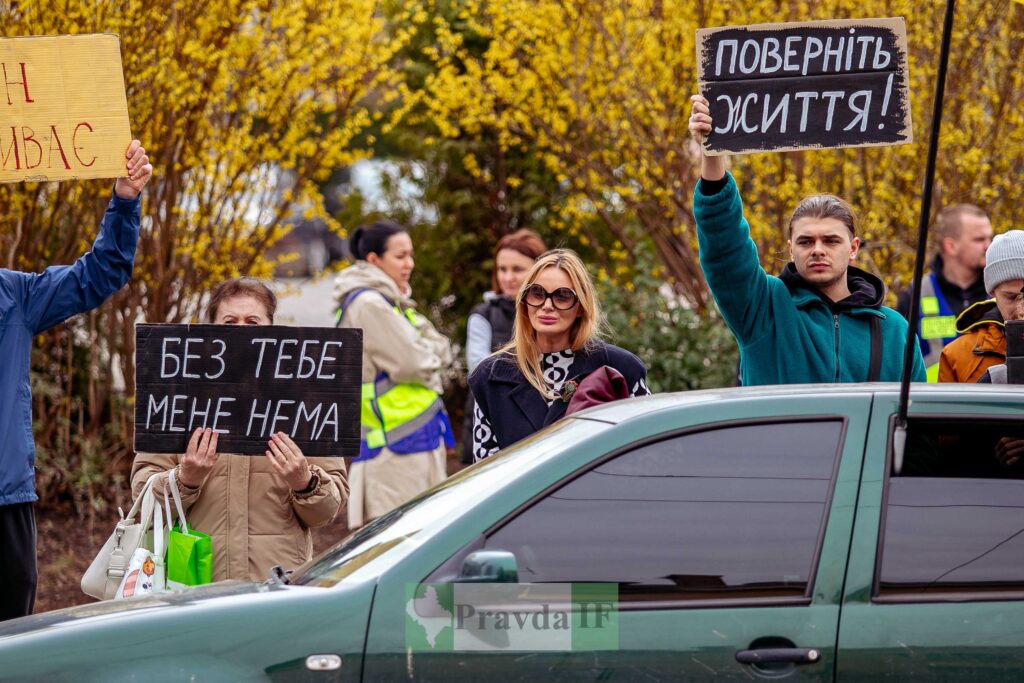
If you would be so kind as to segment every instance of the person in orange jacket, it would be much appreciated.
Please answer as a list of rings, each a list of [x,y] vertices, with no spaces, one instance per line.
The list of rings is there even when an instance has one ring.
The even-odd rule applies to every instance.
[[[973,383],[978,381],[991,366],[1005,362],[1006,347],[1004,321],[1015,318],[1024,280],[1024,230],[1011,230],[996,237],[987,251],[984,274],[985,286],[992,299],[974,304],[965,310],[955,322],[959,337],[945,346],[940,357],[939,382]]]

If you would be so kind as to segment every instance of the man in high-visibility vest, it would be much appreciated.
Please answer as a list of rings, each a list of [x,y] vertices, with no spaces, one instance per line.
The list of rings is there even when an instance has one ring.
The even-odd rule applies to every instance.
[[[940,359],[939,382],[977,382],[991,366],[1004,363],[1006,354],[1005,320],[1018,319],[1017,310],[1021,302],[1021,290],[1024,285],[1024,230],[1011,230],[995,237],[986,254],[987,263],[984,272],[985,285],[992,299],[974,304],[964,311],[956,321],[957,332],[961,335],[943,349]]]
[[[985,254],[992,240],[993,230],[985,212],[977,206],[964,203],[944,207],[937,216],[933,232],[937,250],[931,270],[925,276],[922,282],[918,334],[929,383],[938,380],[939,362],[942,349],[957,337],[956,319],[970,305],[989,299],[982,274],[986,263]],[[899,297],[896,309],[909,320],[912,288],[908,287]]]

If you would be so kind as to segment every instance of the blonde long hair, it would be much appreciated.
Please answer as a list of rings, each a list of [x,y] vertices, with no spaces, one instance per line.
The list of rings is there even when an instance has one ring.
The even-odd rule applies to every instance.
[[[527,380],[541,395],[550,400],[556,397],[545,382],[540,361],[541,353],[537,344],[536,333],[530,322],[527,305],[524,299],[526,289],[536,281],[542,271],[553,266],[566,272],[577,295],[579,316],[573,323],[569,335],[570,347],[574,353],[592,345],[601,336],[604,326],[600,307],[593,282],[584,264],[576,253],[567,249],[554,249],[540,256],[527,275],[516,297],[516,313],[512,339],[495,353],[514,355],[519,369]]]

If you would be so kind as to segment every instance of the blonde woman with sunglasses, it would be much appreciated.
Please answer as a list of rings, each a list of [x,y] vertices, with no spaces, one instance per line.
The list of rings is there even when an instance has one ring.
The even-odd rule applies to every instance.
[[[586,376],[605,365],[623,374],[632,396],[650,394],[646,381],[646,368],[636,355],[600,340],[602,318],[593,283],[580,258],[571,250],[557,249],[542,255],[528,273],[516,299],[516,313],[512,340],[480,363],[470,376],[469,383],[475,399],[473,438],[474,460],[480,460],[528,436],[563,417],[574,390]]]

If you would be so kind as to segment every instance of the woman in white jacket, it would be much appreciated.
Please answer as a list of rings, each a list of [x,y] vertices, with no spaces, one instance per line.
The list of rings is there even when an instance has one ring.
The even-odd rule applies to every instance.
[[[442,371],[453,363],[450,342],[423,316],[415,312],[409,282],[414,265],[412,240],[406,230],[393,222],[383,221],[355,229],[348,244],[357,262],[339,273],[334,290],[339,308],[338,326],[363,329],[363,380],[362,439],[360,455],[354,459],[349,474],[348,526],[353,530],[446,478],[446,454],[454,445],[451,427],[441,401]]]

